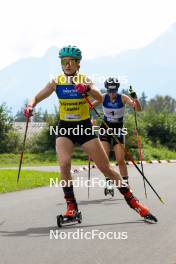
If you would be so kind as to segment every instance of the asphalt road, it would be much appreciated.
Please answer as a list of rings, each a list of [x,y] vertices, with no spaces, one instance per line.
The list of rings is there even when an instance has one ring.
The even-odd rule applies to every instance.
[[[79,208],[82,212],[83,216],[83,220],[82,224],[66,226],[58,229],[56,223],[56,215],[65,212],[65,206],[62,189],[53,187],[51,188],[47,187],[5,194],[0,195],[0,264],[31,264],[48,263],[53,264],[57,263],[78,264],[86,263],[101,264],[107,263],[130,264],[176,264],[176,164],[146,164],[144,168],[146,175],[164,199],[166,204],[162,204],[148,187],[148,200],[144,199],[143,183],[141,177],[133,166],[128,167],[130,174],[130,182],[133,188],[137,197],[150,208],[152,213],[160,220],[157,224],[148,224],[143,221],[137,213],[128,207],[120,194],[116,190],[114,198],[104,196],[103,188],[90,188],[90,200],[87,199],[87,188],[75,188],[76,197],[79,202]],[[99,177],[103,179],[102,175],[95,169],[91,169],[91,177]],[[100,234],[93,239],[85,239],[86,232]],[[73,175],[75,176],[87,178],[87,171]],[[107,239],[108,232],[113,232],[117,236],[113,239]],[[76,237],[76,234],[82,234],[82,239],[73,239],[73,231]],[[99,239],[105,237],[105,239]]]

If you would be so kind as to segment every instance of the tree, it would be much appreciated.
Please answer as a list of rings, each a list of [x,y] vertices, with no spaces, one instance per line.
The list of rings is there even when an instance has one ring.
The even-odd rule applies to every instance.
[[[176,123],[176,113],[172,113],[164,112],[157,113],[150,109],[148,109],[143,118],[145,125],[145,126],[147,137],[152,143],[153,141],[154,146],[161,145],[168,147],[169,149],[176,150],[176,129],[175,125]]]
[[[26,120],[26,119],[23,114],[24,109],[28,104],[28,99],[25,99],[24,103],[20,110],[18,110],[14,118],[16,122],[25,122]]]
[[[129,95],[128,89],[122,89],[121,92],[121,94]]]
[[[33,115],[33,121],[36,122],[42,122],[45,120],[43,118],[44,114],[45,113],[43,113],[41,108],[37,109],[39,110],[36,109],[34,110]]]
[[[48,114],[45,121],[46,121],[47,125],[40,133],[35,135],[28,140],[26,148],[29,151],[33,153],[42,153],[46,151],[53,151],[55,150],[55,146],[56,136],[54,132],[55,130],[57,133],[57,131],[56,127],[58,126],[59,116],[58,110],[56,106],[55,108],[55,113],[53,114]],[[51,130],[52,132],[50,135],[50,127],[53,127],[54,131],[53,130]]]
[[[5,103],[4,103],[0,105],[0,153],[2,153],[6,152],[7,145],[8,139],[8,133],[12,128],[12,119],[10,115],[10,111],[7,107]]]
[[[46,120],[47,116],[47,111],[43,112],[41,108],[37,109],[34,109],[33,114],[33,121],[36,122],[44,122]],[[23,113],[24,109],[28,104],[28,100],[25,100],[23,105],[20,110],[17,111],[17,113],[14,118],[16,122],[26,122],[26,118],[25,118]]]
[[[145,92],[142,92],[140,99],[139,97],[140,104],[141,102],[142,109],[145,109],[147,104],[147,95],[146,97]]]
[[[20,108],[22,109],[18,110],[14,118],[15,122],[25,122],[26,120],[26,119],[23,114],[23,112],[24,108]]]
[[[152,109],[155,113],[165,112],[172,113],[176,112],[176,100],[173,98],[169,96],[161,96],[157,95],[155,98],[151,99],[148,103],[148,108]]]
[[[47,122],[47,121],[49,117],[48,111],[46,109],[43,114],[43,122]]]

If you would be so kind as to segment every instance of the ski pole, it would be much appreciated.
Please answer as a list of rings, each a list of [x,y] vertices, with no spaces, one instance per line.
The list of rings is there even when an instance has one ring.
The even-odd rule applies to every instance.
[[[138,171],[143,177],[153,191],[159,199],[161,202],[162,203],[164,204],[164,200],[162,199],[154,188],[148,180],[140,169],[135,162],[128,151],[126,147],[125,149],[124,146],[123,146],[115,135],[112,135],[112,136],[114,139],[121,147],[127,156],[129,161],[130,160],[131,161]],[[90,108],[94,110],[97,115],[102,121],[103,123],[106,127],[106,128],[110,128],[109,127],[105,121],[101,116],[97,110],[95,108],[88,98],[87,95],[84,94],[83,96],[87,103],[89,104]]]
[[[23,156],[25,148],[26,137],[27,135],[28,126],[30,118],[31,117],[27,117],[26,124],[25,132],[24,137],[22,148],[21,156],[20,157],[20,161],[18,173],[17,182],[18,183],[21,170],[22,163],[23,159]]]
[[[88,198],[89,200],[90,186],[90,171],[91,163],[91,159],[89,156],[88,169]]]
[[[138,142],[138,150],[140,161],[141,169],[143,174],[144,174],[143,161],[141,147],[141,142],[139,134],[138,124],[137,121],[137,116],[136,111],[134,108],[134,113],[135,123],[136,129],[135,129]],[[143,181],[145,193],[146,200],[147,198],[147,194],[145,180],[143,176]]]

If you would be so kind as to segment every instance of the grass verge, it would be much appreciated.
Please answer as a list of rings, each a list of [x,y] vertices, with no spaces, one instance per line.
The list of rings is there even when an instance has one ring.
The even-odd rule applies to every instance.
[[[59,178],[59,174],[55,172],[49,172],[29,171],[21,171],[19,182],[17,185],[17,179],[18,171],[16,170],[0,170],[0,193],[3,193],[17,191],[21,190],[28,189],[45,186],[49,186],[50,182],[50,178],[54,178],[55,180],[58,176]]]
[[[55,153],[44,153],[36,154],[28,153],[24,153],[23,164],[22,166],[43,166],[41,165],[48,166],[57,166],[58,164]],[[0,167],[17,167],[19,166],[20,156],[19,154],[7,153],[5,154],[0,154]],[[74,165],[78,165],[87,164],[88,162],[88,161],[80,159],[72,159],[72,164]]]
[[[29,166],[57,166],[58,164],[56,157],[56,153],[54,152],[49,152],[47,153],[42,153],[36,154],[28,153],[24,153],[23,163],[22,167]],[[154,159],[159,160],[163,160],[176,159],[176,152],[163,147],[154,147],[146,144],[142,150],[143,156],[143,160],[150,161]],[[20,155],[18,154],[14,154],[9,153],[5,154],[0,154],[0,167],[3,168],[14,167],[18,167],[19,165]],[[72,159],[72,165],[83,165],[88,164],[88,161],[86,156],[79,152],[75,154],[74,155]],[[136,149],[129,149],[129,151],[132,156],[135,160],[139,160],[139,158],[138,149],[134,148]],[[114,161],[114,152],[112,155],[112,161]]]

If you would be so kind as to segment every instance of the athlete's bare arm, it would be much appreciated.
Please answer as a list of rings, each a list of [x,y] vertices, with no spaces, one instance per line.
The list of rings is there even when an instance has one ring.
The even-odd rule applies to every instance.
[[[104,93],[102,96],[103,98],[102,102],[98,101],[99,100],[94,100],[92,103],[93,106],[95,107],[103,103],[105,95]]]
[[[54,80],[53,81],[48,83],[33,99],[29,101],[28,107],[29,106],[33,108],[34,107],[40,102],[51,95],[55,90],[56,84]]]
[[[87,83],[90,87],[90,91],[88,92],[88,96],[89,95],[94,99],[96,100],[97,104],[97,105],[102,103],[103,101],[103,97],[101,93],[97,88],[95,84],[88,78],[86,80],[86,85]]]
[[[127,104],[131,107],[137,111],[142,111],[142,108],[140,103],[138,99],[134,99],[132,100],[129,96],[122,94],[122,100],[123,104]]]

